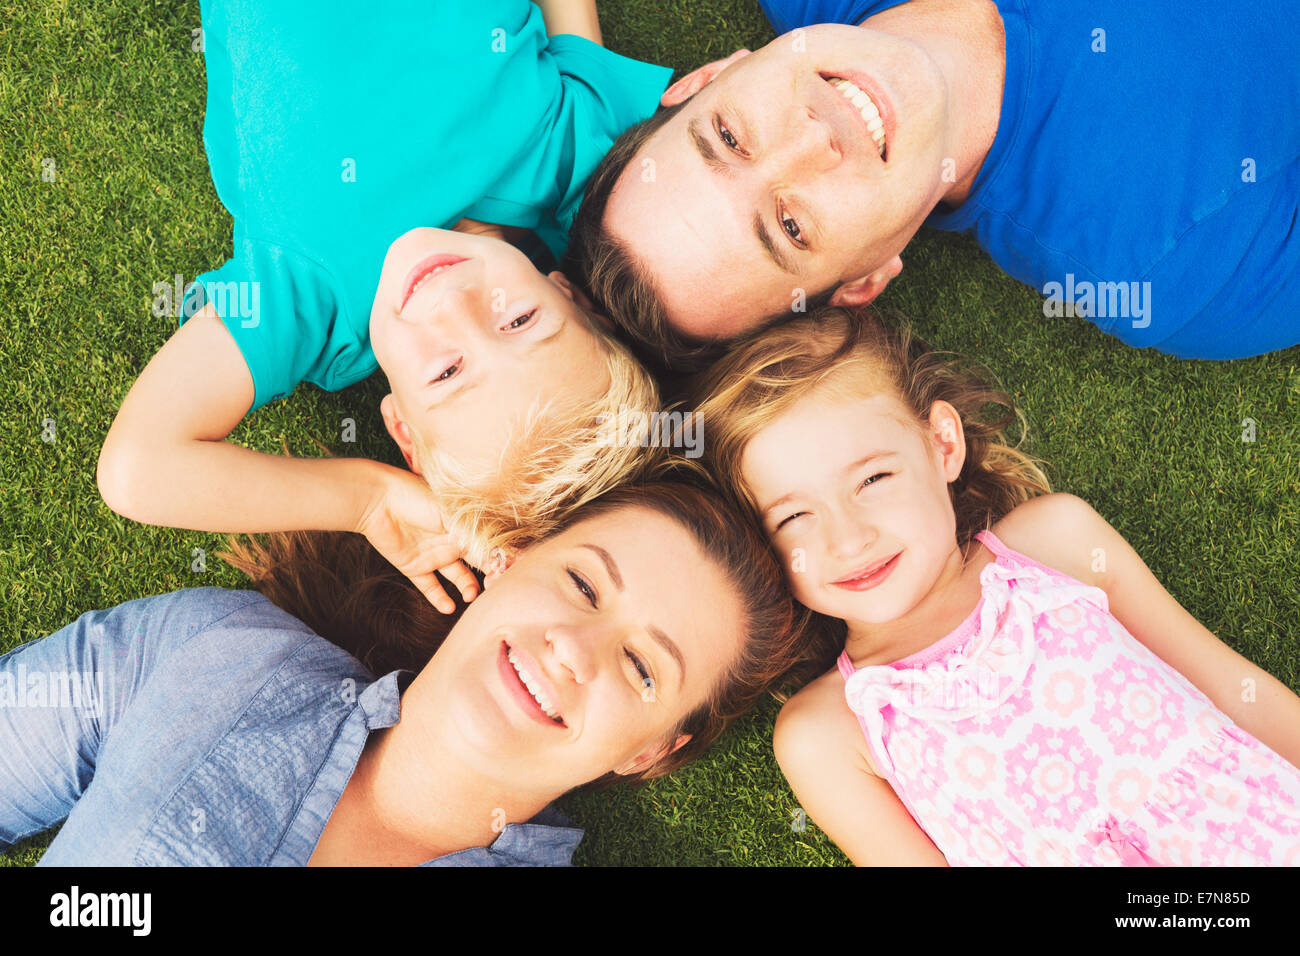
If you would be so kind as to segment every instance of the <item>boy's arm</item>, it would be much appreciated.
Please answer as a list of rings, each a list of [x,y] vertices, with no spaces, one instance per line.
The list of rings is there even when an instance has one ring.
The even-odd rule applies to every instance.
[[[774,733],[774,749],[780,767],[805,812],[857,866],[948,865],[944,856],[913,819],[887,781],[871,772],[861,752],[862,734],[855,717],[843,699],[843,683],[832,673],[794,696],[780,711]]]
[[[533,0],[542,10],[548,36],[552,37],[562,34],[573,34],[603,45],[596,6],[596,0]]]
[[[391,500],[413,500],[412,481],[424,487],[418,478],[397,468],[366,459],[302,459],[257,452],[225,441],[253,404],[254,380],[234,340],[210,304],[181,326],[150,361],[128,393],[105,440],[98,463],[97,482],[105,503],[119,514],[144,523],[197,530],[239,533],[304,530],[343,530],[363,533],[444,611],[455,607],[433,580],[433,568],[451,564],[457,556],[445,558],[446,542],[424,534],[404,542],[388,507]],[[454,572],[463,594],[473,576]],[[429,501],[429,521],[440,525]],[[442,558],[438,564],[423,566],[423,562]],[[375,539],[385,535],[397,544]]]
[[[1008,545],[1083,582],[1096,585],[1106,592],[1111,612],[1132,635],[1208,697],[1233,722],[1293,764],[1300,767],[1300,698],[1279,680],[1232,649],[1201,624],[1169,594],[1126,540],[1084,501],[1071,495],[1055,494],[1028,502],[1006,519]]]

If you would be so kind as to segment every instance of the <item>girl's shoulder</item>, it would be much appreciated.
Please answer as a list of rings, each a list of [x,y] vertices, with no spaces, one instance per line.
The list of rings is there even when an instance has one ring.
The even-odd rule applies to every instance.
[[[825,760],[851,762],[860,769],[873,775],[877,775],[858,716],[849,708],[845,696],[845,679],[839,668],[833,668],[811,681],[784,703],[777,718],[773,742],[777,757],[785,771],[791,763],[791,755],[797,752],[802,762]]]
[[[1008,548],[1047,568],[1088,584],[1104,587],[1106,563],[1103,545],[1114,532],[1103,518],[1086,502],[1076,496],[1065,493],[1052,493],[1035,497],[1018,506],[990,529],[999,541]]]

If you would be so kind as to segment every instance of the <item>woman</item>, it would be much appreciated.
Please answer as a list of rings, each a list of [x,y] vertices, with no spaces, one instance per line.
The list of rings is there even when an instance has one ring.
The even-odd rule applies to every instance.
[[[774,560],[755,533],[705,493],[680,483],[619,489],[581,508],[562,528],[487,576],[484,593],[465,609],[418,676],[396,670],[377,680],[354,658],[259,593],[203,588],[147,598],[86,615],[55,634],[0,656],[0,721],[0,848],[68,818],[41,863],[55,865],[188,864],[279,865],[385,864],[486,865],[566,864],[582,834],[549,810],[549,803],[577,786],[664,774],[692,758],[778,679],[802,663],[818,666]],[[437,620],[438,614],[396,570],[363,580],[361,601],[342,597],[311,551],[291,542],[260,569],[262,588],[289,607],[314,594],[323,605],[305,610],[332,628],[370,630],[353,644],[396,656],[388,637],[399,620],[409,634]],[[93,690],[77,704],[44,693],[59,682]],[[356,571],[356,554],[343,551],[336,564]]]

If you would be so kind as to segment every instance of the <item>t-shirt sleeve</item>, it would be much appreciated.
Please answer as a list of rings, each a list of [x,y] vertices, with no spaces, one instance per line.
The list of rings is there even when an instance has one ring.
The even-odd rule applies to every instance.
[[[903,0],[758,0],[769,21],[779,35],[800,27],[821,23],[859,24],[868,17],[903,2]]]
[[[335,350],[331,348],[331,330],[341,321],[327,272],[307,259],[272,243],[236,237],[234,255],[221,268],[198,275],[181,311],[181,323],[211,302],[238,346],[256,386],[252,410],[289,395],[302,380],[327,381]]]
[[[564,34],[550,38],[548,49],[560,70],[564,101],[557,132],[568,140],[569,148],[562,154],[557,179],[561,194],[553,214],[543,217],[536,230],[558,256],[563,254],[569,230],[582,199],[588,179],[617,137],[630,127],[648,118],[658,109],[659,99],[672,76],[672,69],[622,56],[582,37]]]

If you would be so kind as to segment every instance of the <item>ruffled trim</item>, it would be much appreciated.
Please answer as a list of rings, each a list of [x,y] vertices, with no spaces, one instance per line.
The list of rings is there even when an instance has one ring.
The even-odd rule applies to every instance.
[[[1035,622],[1043,614],[1079,601],[1098,604],[1100,589],[1051,575],[1045,569],[1006,562],[1001,557],[983,567],[980,577],[982,593],[978,629],[965,648],[923,666],[906,668],[882,664],[857,669],[845,682],[845,698],[850,708],[860,717],[874,753],[887,765],[879,769],[892,775],[893,766],[884,744],[885,707],[924,721],[957,721],[994,710],[1006,702],[1023,684],[1037,652]]]

